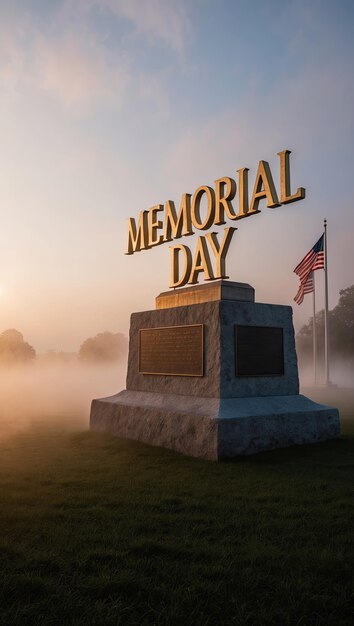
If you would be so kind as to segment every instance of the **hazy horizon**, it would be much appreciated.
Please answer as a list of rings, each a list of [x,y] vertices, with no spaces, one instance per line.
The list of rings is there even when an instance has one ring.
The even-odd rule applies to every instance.
[[[16,366],[4,368],[0,366],[0,438],[21,432],[37,425],[49,427],[53,424],[62,429],[88,429],[91,402],[93,398],[106,397],[113,395],[125,387],[125,362],[117,364],[89,365],[77,362],[68,364],[48,363],[44,364],[39,362],[28,365]]]
[[[114,395],[125,388],[126,368],[126,360],[119,363],[95,365],[75,362],[65,364],[51,363],[44,364],[40,361],[32,364],[8,367],[0,366],[0,439],[24,432],[31,428],[57,428],[61,430],[87,430],[89,426],[90,407],[92,399]],[[331,368],[331,381],[343,388],[354,386],[352,375],[344,365],[338,362]],[[299,368],[301,388],[313,387],[313,373],[311,364]],[[321,375],[318,379],[320,388]]]

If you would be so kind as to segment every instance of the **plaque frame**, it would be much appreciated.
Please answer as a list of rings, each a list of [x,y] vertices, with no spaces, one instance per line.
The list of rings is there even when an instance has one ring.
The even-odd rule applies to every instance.
[[[258,378],[281,377],[285,375],[285,369],[284,346],[284,328],[281,326],[267,326],[255,324],[234,324],[234,331],[235,361],[235,378]],[[239,327],[253,328],[262,329],[276,329],[282,331],[281,336],[282,363],[281,372],[277,373],[255,374],[248,374],[238,373],[237,352],[237,331]]]
[[[202,322],[197,324],[181,324],[169,326],[155,327],[140,328],[139,331],[138,359],[138,372],[139,374],[155,376],[162,375],[162,376],[187,377],[199,378],[204,376],[205,372],[204,343],[205,343],[204,336],[205,335],[204,328],[205,326]],[[147,372],[141,370],[141,340],[142,332],[147,331],[155,330],[159,330],[179,328],[185,328],[187,327],[199,327],[202,329],[201,338],[201,373],[195,374],[181,373],[177,374],[169,372]]]

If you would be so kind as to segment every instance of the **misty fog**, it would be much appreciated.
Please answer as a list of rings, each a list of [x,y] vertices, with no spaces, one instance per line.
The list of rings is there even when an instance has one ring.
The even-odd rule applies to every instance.
[[[122,362],[105,365],[93,365],[83,364],[76,360],[68,363],[43,363],[39,361],[24,365],[0,366],[0,437],[17,433],[39,423],[47,427],[59,425],[66,429],[87,429],[89,425],[90,404],[93,398],[106,397],[114,394],[125,388],[126,362]]]
[[[103,365],[93,365],[83,364],[76,360],[66,363],[51,363],[38,361],[25,365],[0,366],[0,437],[17,433],[39,423],[45,427],[58,426],[72,430],[86,430],[89,426],[90,405],[93,398],[106,397],[114,394],[125,388],[126,361]],[[354,371],[346,365],[338,362],[331,366],[331,381],[340,387],[354,387]],[[300,382],[303,387],[313,387],[313,367],[310,363],[300,368]],[[323,375],[319,369],[317,379],[318,385],[322,385]]]
[[[348,364],[342,361],[335,361],[330,363],[330,382],[341,388],[354,388],[354,370],[352,364]],[[312,362],[306,362],[308,363],[299,365],[299,374],[300,386],[305,387],[312,387],[314,384],[314,370]],[[316,378],[318,387],[324,384],[324,369],[323,364],[318,364]]]

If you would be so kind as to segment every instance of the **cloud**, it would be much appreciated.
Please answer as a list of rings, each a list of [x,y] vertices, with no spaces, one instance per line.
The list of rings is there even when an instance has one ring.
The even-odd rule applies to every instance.
[[[4,94],[22,93],[29,89],[51,94],[66,107],[76,107],[95,102],[119,103],[127,87],[129,76],[127,64],[123,54],[112,57],[110,52],[94,33],[84,28],[65,28],[58,16],[55,22],[58,26],[56,35],[52,35],[48,27],[45,35],[34,18],[27,15],[16,22],[9,18],[0,25],[0,87]]]
[[[184,51],[190,31],[190,21],[184,3],[173,0],[79,0],[68,0],[65,4],[67,10],[77,13],[78,8],[86,14],[93,9],[98,9],[109,12],[119,19],[124,18],[133,24],[138,33],[146,37],[150,43],[162,43],[180,54]]]
[[[108,0],[110,5],[117,13],[122,15],[131,21],[141,33],[145,34],[151,41],[161,41],[181,54],[186,44],[186,37],[189,31],[189,24],[185,10],[182,3],[177,3],[172,0],[152,0],[143,3],[139,0],[112,0]],[[107,2],[107,0],[102,0],[103,2]]]
[[[186,183],[191,185],[207,177],[218,176],[229,170],[230,164],[239,167],[249,166],[255,159],[264,158],[284,148],[296,150],[301,147],[302,154],[308,159],[318,156],[318,148],[321,144],[323,152],[339,151],[351,142],[354,129],[354,118],[352,110],[352,104],[354,96],[354,80],[347,80],[350,75],[349,68],[334,62],[324,67],[309,64],[298,72],[298,76],[289,76],[267,93],[257,86],[253,86],[242,101],[236,101],[223,107],[200,123],[193,119],[193,125],[188,126],[171,147],[164,161],[165,175],[171,172]],[[215,172],[215,162],[219,164]]]
[[[122,63],[117,62],[110,64],[105,57],[105,50],[90,38],[85,40],[72,33],[53,39],[49,39],[42,37],[37,38],[35,49],[35,70],[38,82],[42,90],[57,96],[64,105],[69,107],[83,104],[89,101],[98,101],[115,102],[120,101],[128,81],[128,74]]]
[[[152,106],[156,115],[161,119],[167,119],[170,113],[170,102],[168,94],[163,85],[163,77],[155,75],[149,75],[141,74],[137,82],[137,95],[143,102]]]
[[[21,76],[26,76],[26,59],[25,50],[26,33],[28,29],[28,21],[25,19],[16,23],[12,23],[5,20],[0,23],[0,88],[8,92],[15,90]]]
[[[161,86],[161,77],[155,74],[149,75],[134,67],[137,37],[145,44],[162,45],[179,54],[183,53],[190,27],[184,5],[167,0],[152,0],[145,2],[133,0],[65,0],[47,16],[41,16],[27,12],[6,15],[0,25],[0,87],[6,95],[24,92],[29,88],[52,95],[66,108],[81,109],[96,103],[119,104],[132,83],[134,96],[143,100],[153,100],[158,93],[161,112],[165,115],[168,109],[168,99]],[[119,25],[120,35],[115,37],[113,46],[105,28],[97,17],[97,11],[107,15],[113,28]]]

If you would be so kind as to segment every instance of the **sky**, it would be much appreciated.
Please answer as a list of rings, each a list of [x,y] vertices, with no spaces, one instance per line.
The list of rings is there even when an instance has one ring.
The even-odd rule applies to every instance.
[[[354,3],[345,1],[157,0],[0,0],[0,331],[16,327],[39,353],[51,349],[75,352],[86,338],[106,330],[128,333],[131,312],[153,309],[155,297],[170,287],[169,243],[128,256],[124,254],[127,236],[126,219],[170,198],[179,205],[181,196],[226,175],[236,178],[236,169],[248,166],[251,187],[260,159],[268,160],[279,191],[278,151],[291,149],[292,188],[306,187],[306,199],[271,210],[261,201],[261,213],[238,223],[226,261],[229,279],[253,285],[257,301],[293,305],[296,330],[312,316],[312,298],[308,295],[300,307],[293,302],[299,282],[292,270],[322,234],[324,217],[328,219],[329,308],[336,306],[340,290],[354,284],[354,242],[353,159],[354,131]],[[318,309],[323,308],[323,270],[316,272]],[[177,241],[195,247],[195,237]]]

